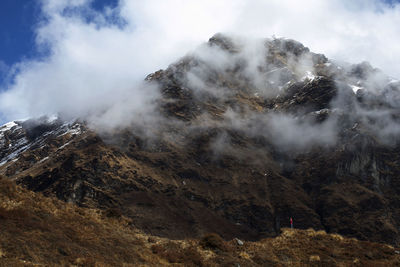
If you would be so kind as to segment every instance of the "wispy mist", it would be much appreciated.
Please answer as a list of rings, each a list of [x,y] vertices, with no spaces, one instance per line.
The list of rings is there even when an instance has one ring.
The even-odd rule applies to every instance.
[[[305,151],[316,147],[328,147],[337,144],[345,136],[352,138],[363,135],[366,139],[368,135],[382,143],[389,144],[398,143],[400,124],[398,115],[400,83],[365,62],[358,64],[336,63],[319,54],[315,54],[298,42],[288,39],[253,39],[219,34],[211,38],[208,44],[204,44],[168,69],[178,74],[175,78],[181,86],[194,92],[195,101],[206,101],[211,96],[214,107],[199,116],[195,127],[201,126],[222,131],[212,143],[213,150],[229,149],[230,137],[229,132],[239,132],[251,139],[263,138],[282,151]]]
[[[265,88],[259,93],[265,96],[272,96],[280,92],[278,87],[271,91],[272,85],[264,86],[268,80],[286,82],[288,73],[285,69],[275,70],[262,76],[257,71],[264,64],[263,56],[268,50],[258,42],[247,41],[241,53],[235,56],[235,62],[231,61],[229,55],[208,49],[206,53],[199,53],[195,48],[217,32],[229,32],[255,40],[273,35],[289,37],[301,41],[313,51],[326,54],[330,58],[352,62],[367,61],[394,76],[400,76],[400,67],[396,61],[400,56],[399,38],[400,6],[388,5],[375,0],[349,2],[344,0],[324,1],[311,0],[298,2],[290,1],[235,0],[231,1],[183,1],[177,0],[119,1],[116,8],[105,8],[102,13],[92,10],[90,0],[60,1],[40,0],[44,19],[36,28],[36,49],[48,52],[48,56],[37,60],[21,61],[5,71],[14,78],[2,88],[0,95],[0,114],[6,120],[40,116],[46,114],[60,114],[65,117],[80,117],[95,125],[103,127],[117,127],[128,123],[153,120],[154,102],[159,95],[158,89],[142,83],[147,74],[166,67],[189,51],[195,53],[215,69],[227,69],[227,64],[236,64],[245,58],[247,64],[242,73],[257,88]],[[193,90],[217,92],[204,83],[204,70],[193,68],[187,77]],[[309,58],[305,58],[295,74],[300,76],[309,69]]]

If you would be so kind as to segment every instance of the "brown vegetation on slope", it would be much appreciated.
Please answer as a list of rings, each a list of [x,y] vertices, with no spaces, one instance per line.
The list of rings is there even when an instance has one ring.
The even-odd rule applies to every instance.
[[[85,266],[94,265],[95,261],[110,265],[125,262],[136,262],[145,261],[141,256],[146,250],[141,240],[129,226],[129,220],[110,218],[106,217],[98,210],[79,208],[72,204],[67,204],[58,200],[44,197],[40,194],[34,193],[21,188],[3,178],[0,182],[0,247],[1,253],[0,266],[16,266],[41,264],[56,265],[64,265],[75,264]]]
[[[264,266],[268,265],[281,266],[302,266],[306,265],[323,266],[400,266],[400,254],[392,246],[344,238],[338,235],[327,234],[322,231],[284,229],[280,236],[242,244],[237,240],[225,241],[215,234],[205,235],[201,240],[172,240],[146,235],[132,227],[132,221],[112,211],[107,212],[79,207],[23,189],[11,182],[0,178],[0,266],[197,266]]]
[[[296,227],[319,229],[360,239],[400,245],[400,218],[400,146],[387,146],[369,130],[366,118],[354,116],[354,106],[365,105],[366,109],[382,105],[380,101],[354,93],[348,85],[339,90],[336,82],[348,83],[346,76],[322,55],[310,54],[318,77],[302,79],[300,74],[290,71],[291,60],[309,50],[297,42],[282,39],[269,42],[271,53],[266,57],[268,69],[259,69],[268,77],[271,70],[283,70],[284,90],[275,98],[264,97],[242,71],[246,64],[240,61],[232,67],[220,72],[210,64],[189,56],[165,69],[148,76],[147,82],[159,84],[162,96],[159,101],[163,124],[150,128],[151,135],[142,134],[144,130],[133,127],[105,134],[87,130],[83,123],[77,123],[63,130],[56,130],[65,123],[32,127],[26,122],[20,125],[27,126],[5,132],[3,145],[0,150],[0,159],[15,154],[0,167],[0,173],[28,189],[88,208],[99,209],[114,214],[122,214],[134,222],[135,227],[148,234],[175,239],[199,238],[208,232],[215,232],[226,239],[239,238],[253,241],[279,234],[282,227],[288,227],[289,217],[295,217]],[[337,120],[338,143],[325,146],[306,142],[301,137],[311,133],[299,129],[299,133],[289,140],[281,137],[285,133],[297,132],[289,129],[278,134],[269,133],[270,113],[293,114],[312,122],[306,128],[331,120]],[[189,72],[201,68],[205,73],[205,82],[211,88],[222,90],[223,98],[207,90],[199,92],[186,81]],[[232,54],[237,52],[223,35],[210,39],[210,45],[221,45]],[[24,144],[24,136],[31,147],[22,153],[18,153],[18,145]],[[331,104],[337,100],[339,95],[346,100],[336,110]],[[293,139],[299,139],[304,150],[293,147]],[[319,133],[310,137],[318,139]]]

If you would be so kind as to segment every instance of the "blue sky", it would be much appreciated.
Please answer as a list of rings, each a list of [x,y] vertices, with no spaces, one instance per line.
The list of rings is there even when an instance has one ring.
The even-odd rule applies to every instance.
[[[39,51],[35,46],[35,28],[46,19],[41,12],[39,0],[1,0],[0,5],[0,85],[2,84],[9,67],[22,60],[26,60],[34,58],[38,58],[45,56],[44,51]],[[94,0],[91,7],[100,12],[106,6],[114,7],[118,4],[118,0]]]
[[[0,59],[7,64],[11,64],[20,59],[23,55],[28,56],[32,55],[34,44],[34,38],[33,34],[34,24],[37,22],[40,15],[40,8],[34,3],[38,2],[34,0],[4,0],[1,2],[0,15],[0,39],[2,40],[0,43]]]
[[[39,4],[39,0],[1,0],[0,4],[0,84],[1,84],[8,67],[12,66],[14,63],[32,58],[37,58],[43,55],[44,51],[38,51],[35,46],[35,37],[34,30],[37,25],[44,20]],[[92,6],[95,10],[100,11],[106,6],[114,7],[118,4],[118,0],[93,0]],[[381,0],[390,5],[400,2],[400,0]]]
[[[400,45],[400,0],[283,0],[103,0],[0,0],[0,124],[5,121],[48,114],[66,113],[73,117],[83,117],[89,114],[100,114],[111,107],[122,109],[107,113],[108,119],[119,112],[126,114],[132,107],[132,102],[126,103],[128,94],[139,107],[147,98],[140,89],[141,82],[148,74],[165,67],[210,38],[216,32],[232,33],[253,38],[263,38],[272,36],[293,38],[301,42],[315,52],[325,54],[328,58],[353,63],[368,61],[391,76],[400,78]],[[37,42],[37,35],[42,42]]]

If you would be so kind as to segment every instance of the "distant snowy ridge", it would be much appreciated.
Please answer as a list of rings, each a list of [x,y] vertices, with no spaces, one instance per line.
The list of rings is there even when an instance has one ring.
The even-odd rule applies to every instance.
[[[68,142],[76,136],[80,135],[84,131],[82,125],[75,120],[64,122],[60,120],[56,117],[52,116],[53,117],[46,117],[38,119],[30,119],[18,121],[12,121],[0,126],[0,167],[11,161],[17,161],[20,154],[30,149],[41,149],[47,145],[47,138],[64,138],[69,133]],[[64,145],[57,149],[57,151],[63,149]]]

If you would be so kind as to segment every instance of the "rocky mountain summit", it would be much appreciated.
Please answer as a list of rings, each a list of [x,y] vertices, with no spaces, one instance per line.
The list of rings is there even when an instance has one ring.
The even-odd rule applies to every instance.
[[[110,214],[130,218],[130,224],[148,234],[175,239],[196,238],[208,232],[215,232],[228,239],[258,240],[265,237],[278,235],[283,227],[289,227],[289,217],[294,217],[295,228],[303,229],[312,228],[359,239],[400,245],[400,209],[399,98],[400,82],[387,76],[367,63],[353,65],[331,61],[323,55],[314,53],[300,43],[289,39],[248,40],[217,34],[205,44],[168,67],[147,76],[146,83],[157,86],[161,95],[154,103],[155,111],[147,125],[133,125],[106,131],[94,128],[84,119],[71,120],[42,118],[37,120],[15,121],[0,127],[0,175],[30,190],[84,207],[100,209]]]

